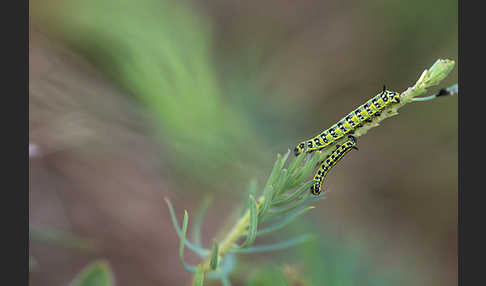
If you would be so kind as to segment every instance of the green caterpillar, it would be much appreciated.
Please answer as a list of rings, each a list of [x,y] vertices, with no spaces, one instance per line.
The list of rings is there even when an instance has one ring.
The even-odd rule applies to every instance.
[[[341,145],[337,145],[336,150],[331,153],[325,160],[320,163],[320,166],[313,179],[315,182],[310,188],[311,193],[316,196],[320,194],[322,190],[322,185],[325,177],[332,167],[337,164],[338,161],[343,158],[345,154],[346,154],[352,149],[359,150],[356,146],[356,140],[353,136],[349,136],[347,141]]]
[[[352,134],[357,128],[362,127],[364,122],[370,122],[372,118],[379,116],[386,107],[394,103],[400,103],[400,93],[388,90],[384,87],[383,91],[353,111],[343,118],[337,123],[314,138],[301,142],[295,147],[294,152],[295,156],[297,156],[303,152],[309,153],[318,150],[322,149],[332,144],[343,137],[347,134]]]

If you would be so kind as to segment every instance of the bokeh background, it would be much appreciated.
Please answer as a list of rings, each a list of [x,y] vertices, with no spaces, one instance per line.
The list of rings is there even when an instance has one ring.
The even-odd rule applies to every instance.
[[[213,202],[204,222],[203,241],[207,246],[244,198],[249,181],[254,177],[261,186],[269,173],[277,155],[332,124],[386,86],[399,92],[414,84],[423,70],[440,58],[458,59],[458,2],[450,0],[370,1],[209,0],[201,1],[136,0],[30,0],[29,86],[30,194],[29,202],[31,271],[29,285],[67,285],[84,266],[96,259],[105,259],[113,269],[117,285],[189,285],[192,276],[184,271],[177,258],[178,241],[163,198],[170,198],[180,219],[185,208],[193,214],[204,197],[212,196]],[[351,153],[327,177],[328,198],[316,203],[317,207],[267,242],[304,232],[316,233],[320,239],[294,248],[268,254],[241,256],[232,279],[233,285],[389,285],[457,285],[457,150],[458,132],[457,97],[445,97],[432,101],[407,105],[394,117],[358,140],[360,151]],[[446,87],[457,82],[457,67],[443,83]],[[187,251],[187,261],[197,263],[197,258]]]

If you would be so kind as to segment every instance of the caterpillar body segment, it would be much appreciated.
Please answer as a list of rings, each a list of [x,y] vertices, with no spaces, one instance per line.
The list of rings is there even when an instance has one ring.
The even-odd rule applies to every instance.
[[[364,123],[370,122],[374,117],[379,116],[384,109],[394,103],[400,103],[400,93],[384,89],[382,92],[360,106],[332,126],[313,138],[299,143],[294,149],[295,157],[304,152],[308,153],[325,148],[348,134],[352,134],[357,129],[363,126]]]
[[[331,153],[325,160],[321,162],[319,167],[313,179],[314,183],[310,188],[311,194],[317,196],[321,193],[322,189],[323,182],[325,177],[332,167],[336,165],[344,156],[346,154],[352,149],[358,149],[356,146],[356,140],[353,136],[349,136],[347,141],[346,141],[341,145],[337,146],[336,150]]]

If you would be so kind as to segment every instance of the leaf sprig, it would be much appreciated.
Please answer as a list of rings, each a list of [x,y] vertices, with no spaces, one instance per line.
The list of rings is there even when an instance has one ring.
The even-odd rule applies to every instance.
[[[186,237],[188,222],[188,214],[185,210],[182,228],[178,224],[173,207],[170,201],[166,200],[174,227],[180,239],[179,258],[185,269],[196,274],[192,285],[202,285],[205,277],[219,279],[224,286],[230,285],[229,277],[234,267],[236,260],[236,255],[280,250],[306,242],[314,238],[311,234],[304,234],[275,244],[253,246],[257,237],[266,235],[283,228],[300,216],[314,208],[308,205],[325,197],[313,197],[308,190],[314,181],[307,180],[316,167],[317,163],[323,160],[332,152],[332,147],[309,154],[302,154],[297,157],[285,167],[290,154],[290,149],[284,155],[278,154],[277,159],[259,197],[255,199],[258,189],[255,181],[251,181],[248,190],[249,195],[244,203],[243,213],[226,235],[220,242],[214,241],[212,251],[201,246],[200,236],[202,220],[210,205],[210,199],[205,199],[196,215],[195,224],[193,228],[193,244]],[[401,93],[401,102],[396,104],[355,131],[353,136],[358,137],[365,135],[370,129],[379,126],[380,121],[398,114],[398,109],[409,103],[430,100],[445,94],[452,95],[458,93],[457,84],[443,90],[438,94],[421,98],[417,96],[426,93],[427,89],[438,84],[448,75],[455,65],[454,61],[446,59],[439,59],[431,67],[423,72],[414,86]],[[189,248],[201,257],[205,261],[197,266],[189,265],[185,262],[183,256],[185,247]],[[243,238],[244,242],[240,246],[236,243]]]

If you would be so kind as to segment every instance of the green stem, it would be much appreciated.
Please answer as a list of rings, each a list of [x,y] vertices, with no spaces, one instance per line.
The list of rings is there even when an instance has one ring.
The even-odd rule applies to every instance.
[[[246,232],[249,225],[250,219],[250,210],[248,209],[245,213],[237,222],[222,241],[219,247],[219,256],[222,257],[229,251],[230,251],[233,246],[239,238],[243,236]],[[204,265],[204,270],[207,272],[211,271],[210,264],[210,258],[209,256]],[[257,212],[265,199],[262,195],[257,202]]]

